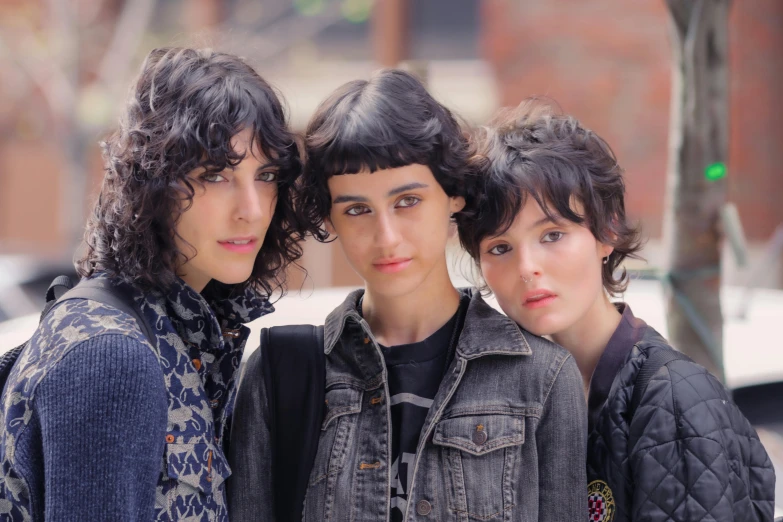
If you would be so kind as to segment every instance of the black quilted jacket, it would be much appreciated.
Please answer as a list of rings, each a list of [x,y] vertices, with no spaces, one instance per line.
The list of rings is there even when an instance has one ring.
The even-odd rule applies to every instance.
[[[590,520],[594,522],[654,522],[661,521],[692,522],[711,521],[756,522],[773,520],[775,475],[771,462],[755,431],[733,402],[724,386],[701,366],[687,360],[676,360],[661,368],[652,378],[632,420],[627,416],[636,377],[642,363],[654,350],[671,349],[666,342],[654,329],[645,325],[640,341],[635,344],[613,381],[605,402],[592,423],[589,436],[587,465]]]

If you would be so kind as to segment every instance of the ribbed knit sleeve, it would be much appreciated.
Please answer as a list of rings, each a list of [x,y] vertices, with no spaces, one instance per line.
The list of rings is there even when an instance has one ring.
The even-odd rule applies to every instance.
[[[148,347],[127,336],[111,334],[89,339],[74,347],[41,382],[35,394],[34,412],[40,424],[42,441],[45,497],[43,506],[46,521],[152,521],[156,487],[161,471],[167,423],[167,397],[161,368],[157,358]]]

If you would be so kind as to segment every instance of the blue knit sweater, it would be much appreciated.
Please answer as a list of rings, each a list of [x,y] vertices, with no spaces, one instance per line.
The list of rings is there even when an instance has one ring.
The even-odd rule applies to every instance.
[[[234,407],[235,377],[249,329],[243,324],[273,310],[266,300],[250,292],[228,298],[230,288],[217,287],[205,298],[179,281],[169,293],[145,294],[127,287],[157,339],[151,346],[132,317],[104,304],[76,298],[58,304],[47,315],[12,370],[2,395],[0,445],[0,521],[114,521],[187,520],[228,522],[224,483],[230,473],[223,450],[226,425]]]

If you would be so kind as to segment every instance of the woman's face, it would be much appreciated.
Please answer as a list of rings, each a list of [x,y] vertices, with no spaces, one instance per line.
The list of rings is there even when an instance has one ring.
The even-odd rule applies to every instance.
[[[200,169],[189,174],[194,180],[195,193],[190,207],[182,213],[176,225],[176,244],[178,249],[188,257],[188,261],[178,267],[178,275],[190,286],[199,292],[213,279],[228,284],[242,283],[250,278],[256,258],[260,250],[273,215],[277,198],[277,168],[262,155],[257,143],[250,149],[252,133],[248,129],[237,134],[231,141],[233,149],[246,157],[234,168],[230,168],[215,174],[209,174]]]
[[[326,224],[337,236],[350,264],[363,279],[368,289],[377,294],[392,297],[407,295],[419,288],[433,271],[445,266],[446,245],[450,234],[450,215],[462,209],[465,203],[462,197],[448,197],[427,165],[414,164],[397,168],[355,174],[331,176],[328,181],[332,207]]]
[[[505,313],[528,331],[538,335],[558,335],[579,324],[595,307],[603,304],[605,299],[602,280],[602,260],[612,252],[612,247],[599,242],[586,227],[561,218],[551,220],[532,197],[528,199],[509,229],[500,235],[484,239],[480,246],[480,264],[483,275]],[[581,206],[576,205],[577,214],[582,211]]]

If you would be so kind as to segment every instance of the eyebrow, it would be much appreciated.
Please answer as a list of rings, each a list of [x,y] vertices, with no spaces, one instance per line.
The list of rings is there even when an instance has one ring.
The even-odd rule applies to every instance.
[[[391,196],[395,195],[411,190],[415,189],[428,188],[428,185],[423,183],[417,182],[413,182],[408,184],[395,188],[391,190],[387,193],[387,196]]]
[[[397,187],[391,190],[387,193],[387,196],[393,196],[410,190],[417,189],[426,188],[430,187],[426,184],[418,182],[415,182]],[[332,202],[332,204],[336,204],[352,202],[359,202],[364,203],[369,202],[369,199],[363,196],[355,195],[339,195]]]

